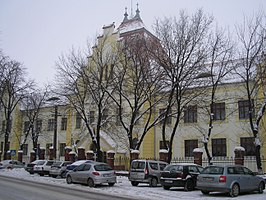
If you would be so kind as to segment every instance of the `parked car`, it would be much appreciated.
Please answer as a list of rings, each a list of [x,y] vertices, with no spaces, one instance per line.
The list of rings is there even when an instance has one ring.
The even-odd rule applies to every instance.
[[[73,162],[67,161],[57,161],[52,164],[49,174],[51,174],[49,175],[55,178],[58,176],[63,177],[62,175],[66,170],[67,165],[69,165]]]
[[[30,174],[34,174],[34,169],[33,169],[35,165],[39,162],[42,162],[42,160],[36,160],[32,162],[27,164],[25,168],[25,170],[29,172]]]
[[[115,172],[110,166],[105,163],[97,162],[93,162],[89,163],[84,163],[75,168],[71,171],[68,172],[66,176],[66,181],[68,184],[75,183],[81,183],[86,184],[90,187],[95,187],[95,186],[100,184],[107,183],[111,186],[113,186],[116,182],[116,176]]]
[[[18,168],[24,168],[25,166],[25,164],[17,160],[4,160],[0,162],[0,167],[3,168],[9,169]]]
[[[165,168],[161,174],[161,185],[162,185],[164,189],[168,190],[172,187],[183,187],[185,191],[190,191],[194,190],[197,184],[197,177],[203,169],[204,168],[200,166],[192,163],[177,163],[175,164],[170,164]]]
[[[35,166],[34,164],[33,171],[34,173],[38,173],[40,176],[49,175],[49,174],[52,164],[56,161],[52,160],[43,160],[39,161]]]
[[[65,169],[62,169],[61,177],[64,178],[65,178],[67,173],[70,171],[71,171],[78,166],[84,163],[91,163],[95,161],[89,160],[79,160],[71,164],[67,165]]]
[[[150,185],[149,186],[153,187],[157,186],[158,183],[160,183],[160,177],[161,173],[168,163],[160,161],[150,160],[133,160],[131,164],[129,175],[129,181],[131,182],[132,186],[138,186],[139,183],[147,183]]]
[[[237,165],[230,165],[228,166],[209,166],[204,169],[198,177],[197,188],[201,190],[202,193],[206,195],[212,192],[221,192],[228,193],[231,197],[235,197],[239,195],[239,193],[244,192],[257,191],[262,194],[265,187],[265,183],[262,177],[256,175],[249,169],[243,166]]]

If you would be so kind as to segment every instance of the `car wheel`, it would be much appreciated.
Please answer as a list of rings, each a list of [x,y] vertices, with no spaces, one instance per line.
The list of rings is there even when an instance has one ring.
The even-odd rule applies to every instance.
[[[69,184],[73,183],[72,182],[72,179],[70,175],[69,174],[66,178],[66,182]]]
[[[261,194],[263,193],[264,187],[265,187],[263,182],[260,182],[258,189],[258,193]]]
[[[164,186],[162,187],[166,190],[168,190],[172,187],[168,186]]]
[[[114,186],[115,183],[109,183],[108,182],[109,186]]]
[[[40,176],[44,176],[44,174],[40,173],[39,174]]]
[[[91,178],[90,177],[87,181],[87,185],[90,187],[95,187],[95,184],[93,179]]]
[[[139,183],[135,181],[131,181],[131,185],[134,186],[138,186]]]
[[[235,183],[235,185],[234,183],[229,193],[230,196],[233,197],[237,197],[239,195],[240,191],[239,185]]]
[[[187,179],[187,181],[185,183],[184,190],[187,191],[192,191],[194,188],[194,183],[192,179]]]
[[[149,185],[151,187],[156,187],[158,182],[156,178],[154,177],[153,176],[150,180]]]
[[[207,195],[209,194],[209,191],[201,190],[202,194]]]

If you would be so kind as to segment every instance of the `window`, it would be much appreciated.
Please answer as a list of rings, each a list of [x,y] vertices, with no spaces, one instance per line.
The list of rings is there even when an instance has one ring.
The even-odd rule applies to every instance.
[[[240,146],[244,148],[245,148],[245,155],[248,156],[255,156],[255,151],[254,138],[252,137],[243,137],[241,138],[240,139]]]
[[[168,146],[165,146],[163,141],[160,141],[160,149],[166,149],[167,150],[169,145],[169,141],[166,141],[166,145]]]
[[[166,120],[166,124],[171,124],[172,123],[172,119],[170,115],[171,115],[172,111],[171,113],[171,108],[169,111],[167,116],[166,113],[166,108],[162,108],[164,109],[159,109],[160,123],[161,124],[165,123],[164,122],[164,120]]]
[[[226,139],[224,138],[221,138],[217,139],[212,139],[212,156],[226,156]]]
[[[76,113],[76,129],[80,129],[81,127],[81,115],[78,113]]]
[[[61,119],[61,130],[67,130],[67,117],[66,119],[65,117]]]
[[[28,130],[29,132],[30,122],[29,121],[25,121],[24,124],[24,130],[23,130],[25,134]]]
[[[225,103],[215,103],[212,105],[213,115],[213,120],[225,120]]]
[[[193,105],[195,106],[189,106],[185,109],[184,114],[184,123],[196,123],[197,121],[197,105]]]
[[[64,156],[65,155],[65,151],[66,143],[60,143],[59,152],[60,156]]]
[[[198,148],[198,140],[185,140],[185,157],[193,157],[193,150],[196,148]]]
[[[95,120],[95,111],[90,111],[89,114],[89,123],[92,124]]]
[[[23,151],[23,155],[27,155],[28,153],[28,144],[23,144],[22,149]]]
[[[159,164],[155,163],[150,162],[149,164],[152,170],[153,169],[154,170],[158,170],[158,165]]]
[[[249,101],[247,100],[240,100],[242,101],[238,101],[239,118],[240,119],[248,119],[249,117]],[[255,113],[254,108],[254,102],[252,99],[251,106],[252,117],[254,117]]]
[[[53,131],[54,129],[54,121],[55,123],[54,119],[48,119],[48,127],[47,131]]]
[[[36,121],[36,125],[35,129],[36,127],[36,132],[39,133],[41,132],[42,126],[42,120],[41,119],[37,119]]]

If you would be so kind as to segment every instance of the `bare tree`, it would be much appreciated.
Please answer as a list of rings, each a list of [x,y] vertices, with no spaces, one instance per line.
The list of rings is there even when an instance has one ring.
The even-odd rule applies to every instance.
[[[122,127],[128,139],[129,149],[139,149],[146,135],[155,124],[159,122],[159,118],[154,116],[155,107],[162,99],[164,95],[161,96],[157,93],[161,93],[164,86],[162,73],[152,58],[149,49],[154,47],[153,44],[157,39],[151,35],[145,37],[143,33],[135,33],[122,38],[118,45],[119,62],[115,66],[113,83],[114,91],[112,94],[108,92],[117,108],[117,125]],[[137,132],[137,135],[134,137]],[[133,140],[137,139],[137,141]]]
[[[258,13],[253,18],[249,19],[245,17],[242,25],[237,26],[237,33],[239,45],[238,47],[239,65],[236,70],[236,72],[241,78],[245,84],[245,88],[248,101],[249,115],[249,121],[251,130],[253,134],[255,147],[255,152],[257,164],[258,171],[262,172],[261,156],[260,152],[261,142],[259,131],[259,126],[260,120],[262,116],[265,112],[265,103],[262,103],[261,111],[257,113],[257,120],[254,114],[254,99],[258,94],[261,88],[261,84],[263,73],[265,77],[265,54],[264,56],[265,48],[266,33],[265,24],[265,15],[262,13]]]
[[[107,37],[102,37],[93,48],[93,53],[85,55],[80,52],[76,53],[73,49],[70,54],[66,56],[62,56],[57,64],[58,73],[57,78],[57,93],[62,96],[66,97],[75,111],[78,113],[85,125],[86,129],[90,136],[93,144],[97,152],[97,158],[100,162],[102,159],[102,155],[100,143],[100,133],[110,118],[108,116],[108,109],[111,105],[106,91],[109,90],[112,80],[112,74],[115,61],[116,61],[114,51],[113,53],[111,44],[107,42]],[[95,115],[94,117],[90,111],[95,111]],[[92,122],[92,118],[96,118],[96,120]]]
[[[209,50],[208,54],[211,56],[208,59],[209,62],[205,65],[206,67],[206,71],[198,76],[198,78],[207,78],[210,80],[207,91],[210,91],[210,95],[207,95],[207,98],[203,98],[202,101],[205,102],[205,106],[203,108],[208,114],[209,118],[208,127],[208,131],[203,134],[203,142],[207,157],[210,165],[212,158],[209,151],[208,146],[209,140],[210,140],[214,124],[213,123],[214,120],[224,120],[222,119],[217,119],[217,117],[214,113],[214,106],[217,101],[225,100],[217,98],[217,88],[225,83],[225,79],[231,76],[234,68],[234,64],[232,60],[233,56],[233,44],[230,40],[229,36],[226,36],[224,30],[218,29],[217,28],[216,32],[210,35],[209,44]]]
[[[41,114],[41,110],[45,104],[48,94],[48,86],[46,86],[44,90],[44,91],[36,89],[35,89],[31,92],[25,95],[26,97],[22,100],[20,105],[21,105],[22,114],[24,117],[24,127],[22,136],[18,136],[18,140],[20,143],[20,147],[21,151],[23,149],[23,145],[26,144],[29,139],[31,139],[33,146],[33,148],[36,152],[39,136],[41,135],[42,129],[42,121],[40,118]]]
[[[9,138],[11,133],[12,127],[12,113],[13,115],[15,109],[21,100],[24,98],[27,91],[31,86],[32,88],[33,82],[31,81],[26,81],[25,76],[25,70],[22,65],[22,64],[16,61],[9,58],[10,57],[1,56],[1,69],[2,73],[1,80],[1,99],[0,99],[2,110],[4,111],[5,123],[4,130],[5,128],[4,135],[5,140],[4,143],[4,159],[6,159],[7,153],[9,149]]]
[[[179,123],[182,118],[182,113],[186,106],[202,93],[201,89],[194,90],[190,90],[194,87],[200,88],[205,83],[196,77],[203,72],[202,67],[206,60],[207,56],[207,51],[206,53],[208,35],[213,18],[204,14],[202,10],[199,10],[191,16],[187,15],[184,11],[180,12],[179,18],[166,18],[163,20],[158,20],[154,26],[157,37],[160,39],[160,46],[154,48],[153,54],[156,60],[162,68],[166,75],[168,86],[168,93],[165,114],[165,116],[162,127],[162,137],[164,142],[164,146],[168,147],[169,154],[168,155],[168,162],[170,162],[172,158],[172,153],[173,143]],[[171,128],[170,134],[167,136],[166,130],[167,120],[171,116],[173,120],[173,125]],[[166,141],[169,136],[169,146]]]

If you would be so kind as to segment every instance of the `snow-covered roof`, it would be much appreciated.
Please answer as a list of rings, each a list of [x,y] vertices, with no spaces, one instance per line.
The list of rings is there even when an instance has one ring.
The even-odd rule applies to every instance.
[[[121,23],[121,24],[118,28],[119,33],[122,34],[127,32],[136,31],[134,30],[144,29],[142,28],[146,29],[145,25],[142,21],[142,20],[135,19],[134,18],[130,20],[129,20],[126,22]]]

